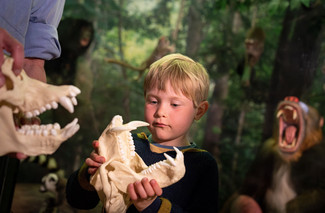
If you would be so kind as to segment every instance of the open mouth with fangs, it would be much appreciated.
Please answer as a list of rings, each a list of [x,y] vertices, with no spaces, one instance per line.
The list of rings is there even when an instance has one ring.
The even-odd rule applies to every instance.
[[[290,103],[286,103],[280,104],[277,111],[277,115],[279,127],[279,133],[278,144],[280,151],[281,151],[288,154],[293,153],[298,149],[302,141],[302,134],[304,129],[304,125],[302,112],[300,107],[298,104],[294,103]]]
[[[58,86],[45,83],[29,77],[23,69],[17,77],[12,71],[13,59],[9,57],[5,57],[1,70],[6,80],[5,84],[0,89],[0,125],[1,129],[0,134],[1,142],[0,156],[9,153],[22,153],[26,155],[33,156],[44,154],[51,154],[56,151],[60,144],[75,134],[79,128],[78,120],[76,119],[61,129],[59,124],[40,125],[40,120],[36,117],[48,110],[56,109],[60,103],[70,113],[74,113],[74,106],[78,104],[76,97],[81,91],[76,87],[72,85],[64,85]]]
[[[32,111],[29,111],[24,113],[20,111],[17,113],[13,113],[13,118],[15,123],[16,131],[21,134],[28,136],[36,135],[39,136],[56,136],[63,133],[65,138],[71,137],[75,133],[78,119],[76,118],[62,129],[59,123],[41,125],[41,120],[37,117],[48,110],[57,109],[59,104],[69,112],[72,113],[74,112],[74,108],[77,104],[76,96],[81,93],[77,87],[71,86],[69,88],[70,91],[68,95],[62,96],[59,98],[58,102],[54,101],[47,103],[39,108]]]

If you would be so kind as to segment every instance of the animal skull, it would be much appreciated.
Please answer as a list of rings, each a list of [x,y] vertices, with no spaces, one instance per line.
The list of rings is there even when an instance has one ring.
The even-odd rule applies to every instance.
[[[174,147],[177,154],[175,159],[164,153],[166,160],[158,162],[148,167],[141,158],[135,151],[134,143],[130,131],[142,126],[148,126],[148,123],[140,121],[133,121],[123,125],[123,121],[121,116],[118,115],[113,118],[111,122],[104,131],[99,139],[99,154],[108,160],[103,164],[91,178],[91,183],[95,188],[105,208],[107,213],[120,212],[126,212],[127,207],[131,204],[131,200],[127,195],[127,185],[136,181],[139,181],[146,176],[150,180],[155,179],[161,188],[166,187],[178,181],[183,177],[185,173],[184,158],[183,153]]]
[[[0,134],[1,142],[0,156],[13,152],[19,152],[29,156],[34,156],[42,154],[53,154],[61,144],[77,132],[79,128],[78,120],[75,119],[65,127],[61,129],[59,124],[37,125],[23,125],[15,124],[14,115],[23,114],[27,119],[38,115],[48,110],[57,108],[59,103],[71,113],[74,111],[74,105],[78,105],[75,96],[79,94],[80,90],[74,86],[56,86],[48,84],[42,82],[28,77],[24,70],[17,76],[12,72],[13,58],[6,57],[1,69],[6,78],[6,84],[0,88]]]

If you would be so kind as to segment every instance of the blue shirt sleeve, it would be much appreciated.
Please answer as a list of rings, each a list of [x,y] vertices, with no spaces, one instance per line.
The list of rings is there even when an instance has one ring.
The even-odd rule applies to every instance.
[[[64,7],[65,0],[34,0],[31,9],[31,13],[28,27],[25,38],[25,57],[34,57],[43,59],[48,60],[59,57],[61,52],[61,48],[58,39],[57,27],[61,19]]]

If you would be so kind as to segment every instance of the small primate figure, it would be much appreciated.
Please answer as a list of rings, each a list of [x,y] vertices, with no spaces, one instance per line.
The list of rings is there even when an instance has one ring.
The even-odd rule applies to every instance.
[[[325,208],[325,147],[322,141],[322,137],[323,117],[321,117],[316,109],[300,101],[295,97],[287,97],[285,100],[279,103],[276,111],[277,125],[274,132],[274,136],[265,142],[252,165],[242,186],[238,192],[230,198],[223,208],[222,212],[242,213],[247,212],[272,212],[281,213],[304,212],[309,213],[324,212]]]
[[[258,79],[256,72],[256,65],[259,61],[262,54],[264,52],[265,34],[262,28],[258,27],[254,27],[249,30],[245,39],[245,53],[241,60],[238,64],[236,69],[237,73],[240,77],[241,85],[244,91],[245,91],[245,95],[247,99],[252,99],[256,102],[264,102],[267,93],[265,89],[266,88],[265,83],[262,79]]]

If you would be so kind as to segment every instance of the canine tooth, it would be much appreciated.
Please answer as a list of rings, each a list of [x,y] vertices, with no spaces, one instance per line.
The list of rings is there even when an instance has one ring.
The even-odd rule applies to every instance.
[[[46,104],[45,107],[48,111],[49,110],[52,108],[51,104]]]
[[[61,97],[59,101],[61,105],[71,113],[75,112],[74,111],[74,108],[72,103],[70,99],[65,96],[64,96],[62,97]]]
[[[297,118],[297,111],[295,109],[293,112],[293,120],[296,120]]]
[[[283,114],[283,110],[279,110],[276,116],[278,118]]]
[[[75,106],[78,105],[77,99],[74,97],[72,97],[71,100],[74,106],[75,104]]]
[[[176,163],[174,159],[167,154],[165,152],[164,155],[169,163],[170,163],[174,166],[176,166]]]
[[[80,127],[78,123],[77,125],[78,119],[75,118],[72,122],[67,125],[64,128],[62,133],[64,138],[68,138],[70,137],[78,131]]]
[[[179,159],[183,157],[183,153],[176,147],[173,147],[176,153],[176,159]]]
[[[54,101],[51,103],[51,105],[53,109],[57,109],[58,107],[58,103]]]
[[[33,116],[34,115],[30,112],[26,112],[26,113],[25,117],[28,118],[32,118]]]

